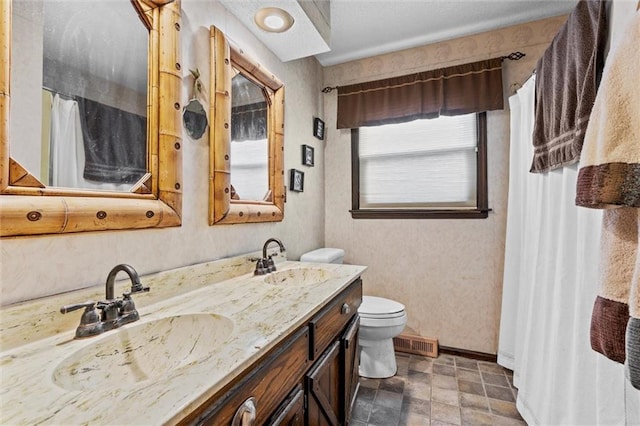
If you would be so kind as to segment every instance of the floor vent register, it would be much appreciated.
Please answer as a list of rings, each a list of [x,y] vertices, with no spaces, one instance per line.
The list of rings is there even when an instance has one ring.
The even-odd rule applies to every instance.
[[[427,356],[436,358],[438,355],[438,339],[430,338],[415,335],[405,334],[403,333],[393,339],[394,349],[399,352]]]

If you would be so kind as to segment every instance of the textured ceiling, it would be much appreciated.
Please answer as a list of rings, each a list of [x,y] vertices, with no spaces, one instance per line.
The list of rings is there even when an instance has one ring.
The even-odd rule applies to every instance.
[[[315,55],[324,67],[353,60],[482,32],[512,25],[567,13],[571,11],[578,1],[572,0],[535,1],[513,0],[331,0],[331,51]]]
[[[517,24],[568,13],[575,7],[576,0],[339,0],[299,0],[219,0],[283,61],[314,55],[324,67],[349,61],[478,33]],[[257,9],[266,6],[277,6],[287,10],[297,19],[291,30],[280,34],[270,34],[257,28],[253,21],[253,15]],[[316,7],[324,18],[330,21],[329,37],[318,35],[323,30],[314,25],[314,15],[309,12],[309,5]],[[322,42],[328,39],[328,47]]]

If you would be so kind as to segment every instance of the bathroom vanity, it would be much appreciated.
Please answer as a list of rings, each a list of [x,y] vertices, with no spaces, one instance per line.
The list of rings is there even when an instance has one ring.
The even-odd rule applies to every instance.
[[[358,309],[362,296],[362,266],[318,264],[284,261],[277,262],[277,270],[267,275],[254,277],[252,255],[174,269],[141,278],[152,291],[134,296],[141,320],[93,337],[73,339],[81,315],[59,314],[60,306],[84,300],[96,300],[104,296],[104,286],[96,287],[5,307],[0,310],[2,382],[2,407],[0,424],[86,424],[90,423],[181,424],[232,424],[235,416],[237,424],[333,424],[346,422],[357,385],[357,361]],[[128,283],[115,284],[118,291],[126,290]]]
[[[283,341],[215,395],[179,423],[184,424],[200,424],[225,425],[245,417],[248,421],[233,424],[309,424],[318,425],[346,423],[358,382],[358,362],[357,339],[359,322],[356,311],[362,298],[362,281],[357,279],[324,306],[321,311],[283,339]],[[249,422],[248,418],[255,418],[254,423]]]

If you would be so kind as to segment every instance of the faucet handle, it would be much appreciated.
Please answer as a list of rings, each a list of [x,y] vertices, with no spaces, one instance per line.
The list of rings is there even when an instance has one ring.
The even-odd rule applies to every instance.
[[[95,308],[96,302],[91,301],[87,301],[87,302],[77,304],[67,305],[60,308],[60,313],[64,314],[77,310],[81,308],[86,308],[87,311],[96,309]]]
[[[76,338],[80,338],[100,334],[103,330],[100,316],[96,310],[96,302],[89,301],[84,303],[64,306],[60,309],[61,313],[63,314],[77,310],[83,307],[86,308],[81,317],[80,323],[76,329]]]

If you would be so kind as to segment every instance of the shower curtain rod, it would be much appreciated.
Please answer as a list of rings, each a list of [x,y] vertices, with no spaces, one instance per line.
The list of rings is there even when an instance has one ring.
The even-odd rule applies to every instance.
[[[516,61],[522,59],[526,54],[522,52],[518,51],[509,54],[505,56],[501,56],[500,58],[503,62],[506,59]],[[322,92],[326,94],[326,93],[330,93],[330,92],[339,88],[339,86],[330,87],[328,86],[329,87],[325,87],[320,91]]]
[[[49,92],[54,95],[56,94],[65,98],[68,100],[76,100],[76,96],[75,95],[71,95],[64,93],[62,93],[56,90],[43,86],[43,89]]]

